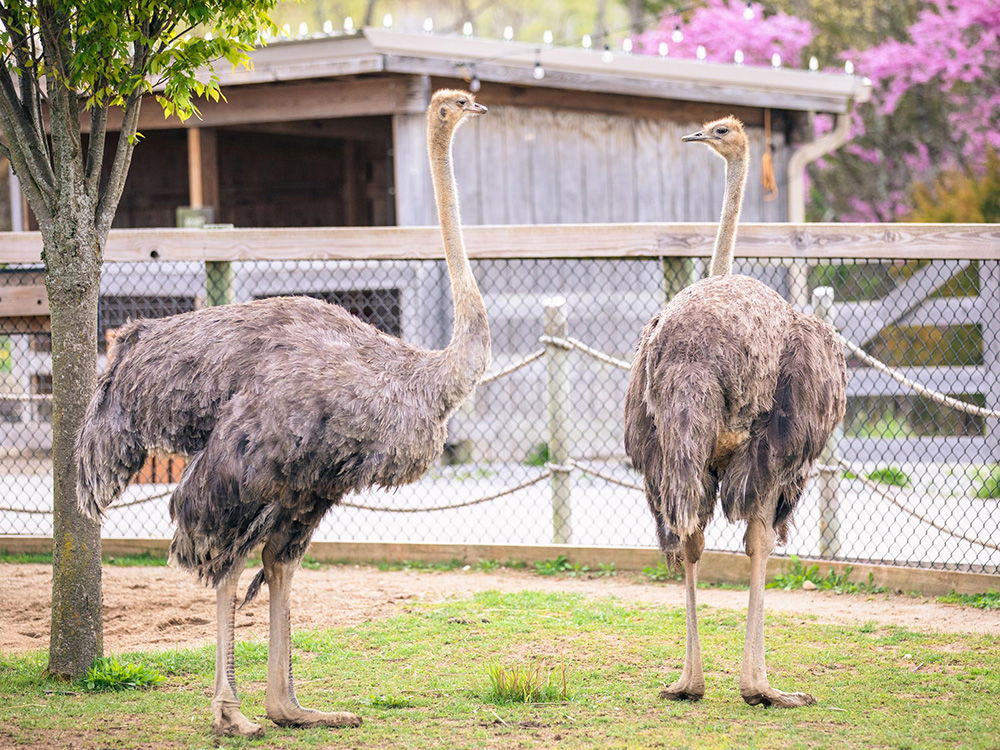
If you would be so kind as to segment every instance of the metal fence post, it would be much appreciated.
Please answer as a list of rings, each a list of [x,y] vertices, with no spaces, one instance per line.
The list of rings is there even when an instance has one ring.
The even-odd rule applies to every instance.
[[[838,445],[843,433],[843,425],[839,423],[823,448],[819,459],[823,467],[819,471],[818,485],[819,489],[819,556],[824,557],[835,557],[840,550],[839,485],[840,471],[836,462],[839,457]],[[812,294],[812,306],[815,316],[835,326],[835,318],[833,309],[834,299],[834,291],[832,287],[817,287]]]
[[[546,352],[548,404],[548,441],[549,467],[552,472],[551,481],[551,494],[553,529],[553,544],[569,544],[572,537],[570,504],[572,480],[568,464],[570,459],[569,414],[570,393],[569,382],[569,350],[548,339],[545,344]],[[555,339],[565,339],[568,335],[566,300],[559,296],[544,301],[544,334]]]

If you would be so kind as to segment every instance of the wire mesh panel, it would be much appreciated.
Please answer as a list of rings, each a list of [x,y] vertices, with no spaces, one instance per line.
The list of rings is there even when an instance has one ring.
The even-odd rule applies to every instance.
[[[520,544],[570,543],[597,546],[654,546],[655,533],[638,477],[624,456],[622,411],[628,364],[643,325],[669,297],[705,273],[701,260],[665,259],[492,260],[472,262],[490,315],[493,346],[492,376],[453,417],[441,462],[418,482],[392,491],[373,490],[349,497],[322,520],[315,540]],[[734,270],[762,280],[801,307],[809,307],[811,290],[832,286],[835,302],[830,317],[846,339],[890,368],[883,373],[851,352],[847,416],[818,477],[807,488],[785,553],[1000,573],[1000,467],[1000,421],[989,413],[1000,408],[1000,263],[993,261],[802,261],[742,258]],[[282,295],[307,295],[339,305],[386,332],[425,347],[444,347],[450,338],[452,307],[446,267],[439,261],[245,261],[227,268],[225,298],[240,302]],[[0,440],[0,534],[51,535],[50,423],[51,355],[48,335],[38,319],[5,318],[0,337]],[[99,318],[101,368],[116,329],[129,319],[184,313],[207,305],[206,270],[201,262],[108,263],[104,271]],[[185,471],[185,457],[152,454],[105,519],[104,534],[110,537],[168,537],[172,532],[166,497]],[[705,534],[708,549],[741,551],[743,529],[716,517]],[[5,287],[41,283],[36,269],[6,270],[1,273]],[[940,396],[958,399],[959,409]]]

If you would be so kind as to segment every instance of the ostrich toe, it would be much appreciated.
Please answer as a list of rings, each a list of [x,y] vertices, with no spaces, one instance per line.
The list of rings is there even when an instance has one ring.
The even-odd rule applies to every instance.
[[[349,712],[325,712],[309,709],[298,708],[291,710],[268,713],[268,718],[280,727],[294,727],[305,728],[322,726],[340,728],[358,727],[362,725],[362,718]]]
[[[785,708],[808,706],[816,703],[816,698],[805,692],[788,693],[768,687],[759,690],[741,691],[742,698],[750,705],[775,706]]]

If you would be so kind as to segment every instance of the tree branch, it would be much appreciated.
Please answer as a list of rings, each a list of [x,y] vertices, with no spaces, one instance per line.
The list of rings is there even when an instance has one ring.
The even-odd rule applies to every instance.
[[[8,71],[4,67],[0,72],[0,120],[2,120],[11,156],[12,163],[39,219],[50,216],[50,208],[54,195],[53,191],[54,177],[50,163],[42,158],[44,144],[38,142],[38,137],[30,119],[22,106],[13,82]]]
[[[109,176],[102,190],[97,207],[96,216],[98,235],[103,243],[111,226],[123,190],[134,148],[133,138],[137,130],[142,94],[140,90],[136,90],[127,98],[117,145]]]
[[[85,167],[86,189],[96,201],[104,160],[107,125],[109,107],[105,104],[94,106],[91,112],[91,119],[88,148]]]

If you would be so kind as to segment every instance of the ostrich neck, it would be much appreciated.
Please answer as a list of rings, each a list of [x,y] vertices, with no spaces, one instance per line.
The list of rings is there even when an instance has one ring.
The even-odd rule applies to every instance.
[[[456,397],[460,402],[470,393],[488,365],[490,354],[490,336],[485,306],[466,253],[462,233],[458,198],[452,161],[452,131],[431,127],[429,134],[429,154],[435,197],[452,293],[454,317],[451,340],[444,351],[447,370],[442,383],[449,401]]]
[[[726,187],[722,213],[710,266],[710,276],[731,274],[732,270],[736,236],[747,175],[747,157],[726,161]]]

